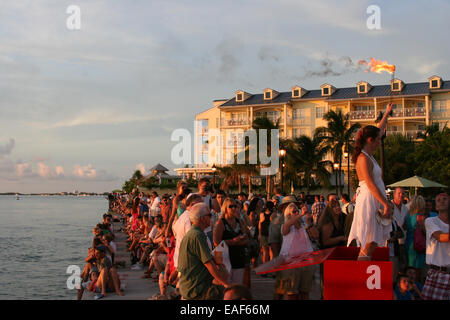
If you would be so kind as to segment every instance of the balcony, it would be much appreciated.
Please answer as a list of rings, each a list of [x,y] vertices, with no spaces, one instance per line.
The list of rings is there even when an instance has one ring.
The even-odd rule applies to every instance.
[[[249,119],[222,119],[221,122],[221,126],[224,127],[239,127],[251,125]]]
[[[423,107],[409,107],[411,108],[399,109],[393,109],[392,116],[393,117],[398,117],[396,118],[405,117],[405,118],[412,117],[425,117],[425,108]],[[384,113],[386,111],[384,110],[379,110]]]

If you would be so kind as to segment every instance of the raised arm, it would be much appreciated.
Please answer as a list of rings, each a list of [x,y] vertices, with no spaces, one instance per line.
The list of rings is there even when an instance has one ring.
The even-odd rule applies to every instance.
[[[378,124],[378,128],[380,128],[380,134],[383,135],[386,129],[387,125],[387,120],[391,111],[392,111],[392,103],[389,103],[386,108],[386,112],[384,114],[382,119]]]

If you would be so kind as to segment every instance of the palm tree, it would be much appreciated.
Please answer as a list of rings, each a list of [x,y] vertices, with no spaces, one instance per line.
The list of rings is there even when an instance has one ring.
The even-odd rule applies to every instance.
[[[331,147],[327,144],[326,137],[322,135],[321,131],[316,129],[312,138],[306,135],[301,136],[292,140],[284,142],[285,146],[287,149],[287,172],[291,177],[301,183],[301,178],[299,174],[303,173],[303,184],[305,185],[308,193],[312,180],[312,175],[315,175],[318,181],[329,187],[329,180],[330,174],[327,168],[332,162],[328,160],[324,160]]]
[[[259,117],[254,120],[252,124],[252,128],[256,130],[257,130],[257,145],[258,143],[256,150],[258,150],[258,165],[260,165],[259,152],[259,133],[258,129],[264,129],[268,130],[267,138],[269,142],[267,146],[267,153],[270,154],[271,152],[271,147],[270,143],[271,139],[271,129],[278,129],[279,127],[279,119],[274,123],[266,116],[262,117]],[[272,176],[267,175],[266,178],[266,185],[267,195],[269,199],[270,195],[272,188]]]
[[[344,115],[340,109],[337,112],[333,110],[328,111],[322,118],[327,121],[327,126],[318,128],[319,134],[324,136],[326,142],[330,148],[333,156],[334,162],[338,162],[339,166],[339,172],[341,172],[342,164],[343,148],[346,144],[348,149],[354,133],[362,126],[358,123],[351,123],[349,119],[349,113]],[[341,183],[341,174],[338,175],[339,181],[339,186],[343,187]]]

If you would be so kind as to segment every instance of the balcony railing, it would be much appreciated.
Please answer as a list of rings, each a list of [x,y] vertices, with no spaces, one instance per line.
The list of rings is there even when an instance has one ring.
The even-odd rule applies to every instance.
[[[350,118],[351,120],[368,119],[373,119],[377,116],[376,115],[374,110],[371,110],[367,111],[351,111],[350,114]]]
[[[411,108],[399,109],[393,109],[393,112],[392,117],[425,117],[425,108],[423,107],[409,107]],[[384,110],[379,110],[382,111],[384,114],[385,110]]]
[[[221,122],[221,126],[224,127],[232,127],[247,126],[250,124],[249,119],[222,119]]]

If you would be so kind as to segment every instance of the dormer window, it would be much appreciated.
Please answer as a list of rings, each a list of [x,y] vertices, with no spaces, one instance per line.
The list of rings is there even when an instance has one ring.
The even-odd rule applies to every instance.
[[[371,89],[372,88],[370,84],[369,83],[364,81],[361,81],[357,83],[357,93],[360,94],[364,94],[368,93]]]
[[[322,96],[330,96],[334,93],[336,89],[332,86],[328,84],[323,84],[321,87],[322,92]]]
[[[402,91],[403,87],[403,85],[404,85],[402,81],[398,79],[393,79],[391,82],[391,91],[395,92],[398,91]]]
[[[263,91],[263,94],[264,100],[271,100],[275,98],[279,93],[273,89],[267,88]]]
[[[306,95],[307,91],[301,87],[297,86],[295,86],[291,88],[291,94],[292,98],[301,98],[305,93]]]
[[[250,97],[252,96],[252,95],[248,93],[241,90],[239,90],[235,92],[235,98],[236,102],[242,102],[246,100]]]
[[[440,77],[436,76],[433,76],[429,78],[429,88],[432,89],[440,89],[441,87],[442,79]]]

